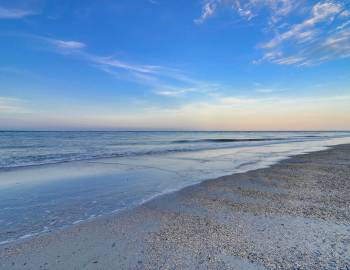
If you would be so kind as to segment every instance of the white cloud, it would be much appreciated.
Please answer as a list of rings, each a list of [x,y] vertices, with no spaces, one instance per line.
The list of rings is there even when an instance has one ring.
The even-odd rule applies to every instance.
[[[130,81],[145,85],[153,90],[152,93],[163,96],[170,97],[174,97],[183,96],[191,92],[198,92],[203,93],[213,91],[218,87],[218,85],[197,80],[194,79],[184,72],[178,69],[157,65],[150,65],[134,63],[120,60],[113,56],[102,56],[90,53],[85,50],[87,45],[78,41],[69,41],[58,39],[34,36],[35,39],[42,41],[54,48],[55,53],[56,52],[71,56],[85,61],[89,63],[93,66],[119,79]]]
[[[37,14],[37,12],[31,10],[27,10],[14,8],[9,8],[1,7],[0,5],[0,19],[19,19],[28,16]]]
[[[350,15],[349,5],[344,0],[320,0],[315,2],[299,0],[208,0],[203,2],[203,7],[202,14],[198,21],[202,22],[211,17],[218,8],[220,6],[230,9],[240,17],[247,21],[254,21],[255,18],[260,16],[259,24],[266,18],[262,32],[266,34],[273,34],[270,39],[257,46],[262,52],[262,58],[252,61],[255,65],[264,62],[270,62],[275,64],[284,65],[309,66],[318,64],[335,59],[349,57],[350,53],[349,45],[350,41],[348,34],[350,27],[349,19]]]
[[[350,17],[350,11],[349,10],[345,10],[338,16],[345,17]]]
[[[289,54],[289,55],[274,58],[269,60],[272,62],[277,64],[286,65],[311,66],[317,65],[334,59],[338,59],[350,57],[350,28],[341,28],[337,30],[308,44],[298,51],[296,51],[294,55]]]
[[[237,106],[246,105],[255,104],[260,101],[259,100],[259,99],[254,98],[238,97],[233,96],[235,97],[227,96],[229,97],[225,97],[219,98],[219,104],[231,106]]]
[[[111,70],[107,68],[127,70],[131,72],[142,73],[156,73],[162,68],[158,66],[147,65],[133,64],[121,61],[113,57],[107,56],[100,56],[88,53],[82,50],[86,47],[86,44],[78,41],[70,41],[48,38],[40,38],[43,40],[54,46],[59,52],[66,53],[68,52],[73,54],[95,64],[106,72],[110,72]]]
[[[283,42],[289,39],[303,39],[306,37],[312,36],[314,33],[314,29],[312,29],[316,24],[325,21],[329,22],[335,19],[333,18],[342,11],[342,5],[338,4],[326,2],[324,3],[318,3],[313,6],[311,10],[311,16],[307,19],[301,23],[292,25],[289,30],[278,35],[268,42],[262,45],[261,47],[269,49],[273,48],[277,46]]]
[[[218,0],[211,0],[209,1],[208,1],[203,4],[201,16],[197,19],[194,20],[195,23],[199,24],[203,23],[206,19],[210,17],[214,14],[218,4],[222,1]]]
[[[341,30],[350,25],[350,20],[347,21],[336,27],[336,30]]]
[[[133,64],[121,61],[115,58],[111,57],[105,57],[95,56],[89,55],[88,57],[89,59],[97,64],[114,68],[127,70],[140,73],[150,73],[150,74],[159,72],[162,68],[158,66],[149,65]]]
[[[185,94],[196,91],[198,89],[192,88],[182,88],[166,87],[167,86],[163,87],[154,91],[154,93],[161,96],[172,97],[179,97],[184,95]]]
[[[202,97],[215,96],[222,87],[221,85],[214,83],[205,82],[203,81],[191,80],[184,78],[181,77],[177,79],[183,79],[182,83],[183,82],[186,86],[178,86],[160,85],[156,85],[155,88],[154,93],[161,96],[172,97],[183,97],[190,93],[197,94],[199,94],[201,98]]]
[[[59,49],[69,49],[73,50],[77,49],[81,49],[87,46],[84,43],[76,41],[67,41],[55,39],[47,39],[47,40]]]
[[[350,53],[350,47],[349,24],[346,20],[346,16],[341,15],[346,11],[346,7],[342,1],[320,1],[310,7],[306,18],[299,23],[290,25],[287,30],[281,33],[278,30],[276,35],[269,41],[260,46],[265,52],[260,62],[265,60],[276,64],[285,65],[310,66],[317,65],[330,60],[349,57]]]
[[[287,90],[285,89],[281,89],[277,88],[279,89],[271,88],[259,88],[255,90],[255,92],[265,94],[270,93],[283,92]]]
[[[290,65],[304,63],[307,59],[305,57],[297,56],[290,56],[288,57],[284,57],[276,59],[273,62],[277,64],[284,65]]]
[[[173,97],[195,91],[195,87],[198,89],[208,84],[194,79],[183,72],[179,70],[157,65],[152,65],[138,64],[119,60],[114,57],[106,57],[85,53],[80,53],[79,55],[103,71],[108,73],[120,79],[124,79],[134,81],[148,86],[154,89],[153,93],[164,96]]]
[[[281,16],[285,16],[291,12],[294,9],[298,7],[298,1],[292,0],[207,0],[203,1],[202,10],[201,16],[194,21],[197,23],[202,23],[209,18],[214,15],[216,11],[219,6],[227,7],[231,9],[244,19],[250,20],[258,15],[260,10],[267,7],[271,11],[269,19],[271,23],[277,22]]]

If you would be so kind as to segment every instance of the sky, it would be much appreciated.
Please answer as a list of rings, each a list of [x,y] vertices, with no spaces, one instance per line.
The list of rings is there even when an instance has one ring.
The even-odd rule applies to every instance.
[[[350,130],[350,1],[257,0],[54,0],[0,0],[0,130],[244,130]]]

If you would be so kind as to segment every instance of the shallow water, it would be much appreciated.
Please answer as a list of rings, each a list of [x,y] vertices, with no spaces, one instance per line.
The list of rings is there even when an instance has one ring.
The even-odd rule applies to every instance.
[[[0,242],[3,243],[68,226],[102,215],[110,214],[142,203],[154,197],[207,179],[269,166],[292,155],[324,149],[328,146],[343,143],[350,143],[350,133],[329,132],[325,133],[282,132],[131,132],[0,132]]]

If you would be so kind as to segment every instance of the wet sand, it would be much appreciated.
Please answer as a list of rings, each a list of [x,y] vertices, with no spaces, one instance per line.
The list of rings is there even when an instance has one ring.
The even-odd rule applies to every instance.
[[[0,247],[0,269],[159,269],[345,269],[350,269],[350,145],[339,145],[327,150],[294,157],[267,168],[206,181],[201,184],[186,188],[178,192],[162,196],[134,209],[125,211],[117,215],[101,218],[74,226],[64,230]]]

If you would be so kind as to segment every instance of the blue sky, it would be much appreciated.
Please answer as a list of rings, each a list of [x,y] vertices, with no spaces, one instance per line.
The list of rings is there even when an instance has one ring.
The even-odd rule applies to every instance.
[[[350,129],[350,5],[348,1],[257,0],[186,0],[171,1],[159,0],[103,0],[99,1],[37,0],[15,1],[0,0],[0,129],[156,129],[251,130]]]

